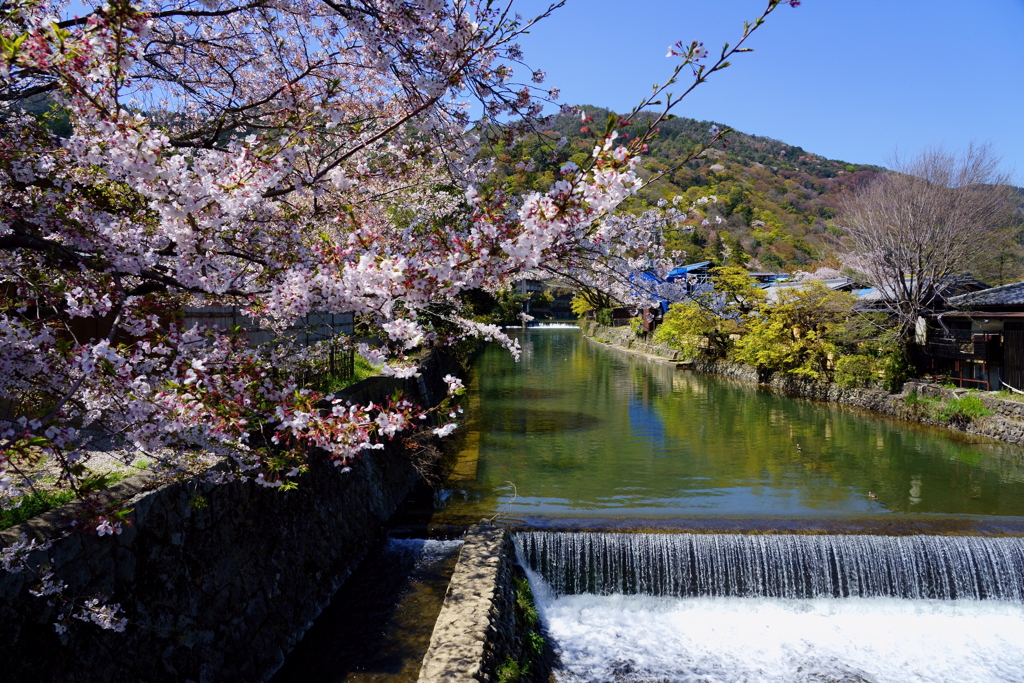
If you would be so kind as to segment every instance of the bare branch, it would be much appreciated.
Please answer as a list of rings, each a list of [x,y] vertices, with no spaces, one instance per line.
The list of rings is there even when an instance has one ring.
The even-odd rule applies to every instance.
[[[881,291],[881,303],[894,315],[905,338],[911,333],[919,316],[941,303],[942,297],[957,293],[948,291],[955,276],[974,272],[996,254],[1006,252],[1012,241],[1011,227],[1015,224],[1014,212],[1021,200],[999,168],[999,160],[989,145],[971,144],[961,156],[936,148],[927,149],[910,159],[895,158],[892,163],[895,171],[878,175],[871,184],[844,200],[838,222],[844,233],[844,262]]]

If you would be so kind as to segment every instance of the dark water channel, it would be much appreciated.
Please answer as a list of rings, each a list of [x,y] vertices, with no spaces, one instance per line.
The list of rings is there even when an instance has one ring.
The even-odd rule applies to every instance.
[[[333,598],[331,604],[316,620],[313,626],[296,648],[290,653],[284,666],[271,680],[275,683],[404,683],[416,680],[457,558],[460,542],[413,539],[389,539],[369,555]]]
[[[589,341],[573,329],[532,329],[520,334],[523,359],[518,363],[496,345],[481,354],[468,396],[470,419],[456,472],[436,500],[432,523],[454,525],[498,514],[544,526],[553,518],[792,518],[929,519],[937,516],[1024,517],[1024,448],[885,418],[844,407],[785,397],[743,383],[653,363]]]

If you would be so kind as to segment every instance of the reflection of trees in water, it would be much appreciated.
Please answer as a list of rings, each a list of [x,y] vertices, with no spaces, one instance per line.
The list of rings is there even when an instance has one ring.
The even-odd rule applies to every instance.
[[[622,377],[606,360],[597,356],[601,350],[583,341],[578,333],[543,331],[519,336],[521,346],[530,353],[524,353],[519,363],[513,361],[508,353],[494,345],[487,346],[477,361],[481,407],[475,424],[480,430],[482,448],[493,453],[512,453],[508,456],[485,458],[481,461],[480,484],[498,486],[511,478],[517,482],[522,497],[529,496],[529,482],[543,480],[541,472],[574,473],[581,478],[600,477],[602,473],[615,470],[604,455],[605,435],[609,429],[614,431],[627,428],[628,424],[622,411],[608,411],[608,403],[621,403],[622,390],[616,386]]]
[[[484,400],[491,401],[507,399],[511,396],[521,401],[541,401],[557,399],[565,396],[568,392],[563,389],[554,389],[530,387],[519,387],[515,388],[488,388],[477,392],[479,397]]]
[[[1008,444],[974,439],[940,429],[860,414],[842,406],[787,398],[739,382],[682,371],[673,378],[673,394],[655,403],[673,440],[694,459],[694,467],[718,487],[745,478],[769,485],[801,490],[806,505],[825,507],[849,497],[851,488],[862,495],[871,490],[889,510],[905,512],[953,512],[987,514],[1009,514],[1007,507],[1021,491],[1019,486],[1024,480],[1024,449]]]
[[[627,367],[628,382],[616,382],[617,396],[627,397],[631,394],[639,394],[646,398],[671,392],[676,371],[674,364],[649,360],[614,347],[598,347],[596,343],[587,341],[582,347],[590,347],[592,353],[587,355],[600,354],[608,361],[609,369],[623,365]]]
[[[788,398],[733,380],[683,371],[590,343],[576,334],[547,331],[525,335],[532,353],[518,364],[501,348],[487,348],[478,359],[479,411],[475,410],[471,428],[479,431],[481,457],[470,496],[481,509],[507,502],[507,480],[516,481],[520,506],[550,505],[564,509],[655,507],[700,507],[728,513],[734,502],[764,510],[877,511],[1015,515],[1024,509],[1024,450],[1003,443],[973,443],[961,435],[857,412],[846,407]]]
[[[505,432],[527,434],[548,434],[566,431],[575,431],[595,428],[602,422],[596,417],[584,413],[550,409],[534,409],[518,407],[506,407],[487,410],[481,418],[481,429],[488,432]]]

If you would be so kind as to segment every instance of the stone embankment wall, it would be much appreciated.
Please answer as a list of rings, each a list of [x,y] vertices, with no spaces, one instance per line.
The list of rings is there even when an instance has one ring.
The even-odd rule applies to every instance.
[[[436,622],[419,677],[419,683],[470,683],[496,680],[494,672],[505,657],[518,649],[514,608],[515,597],[512,579],[514,562],[513,544],[507,531],[501,527],[482,522],[467,531],[442,609]]]
[[[1024,403],[978,394],[979,400],[995,415],[956,422],[937,421],[918,406],[907,402],[912,391],[923,397],[949,399],[962,395],[963,391],[914,382],[906,382],[900,393],[891,393],[880,389],[843,387],[837,384],[804,379],[779,373],[767,375],[750,366],[721,360],[686,361],[685,366],[696,371],[719,375],[757,384],[772,390],[807,399],[844,404],[893,416],[898,418],[952,429],[1017,444],[1024,444]],[[597,341],[657,360],[682,364],[677,350],[646,343],[627,327],[612,328],[600,326],[593,322],[581,323],[583,334]]]
[[[628,326],[616,327],[608,327],[599,325],[592,321],[581,321],[579,326],[585,336],[592,338],[596,341],[626,349],[638,354],[673,361],[680,360],[680,351],[666,347],[647,343],[643,338],[637,336]]]
[[[26,573],[0,575],[0,680],[5,682],[86,681],[248,682],[267,680],[383,532],[383,525],[417,482],[418,474],[397,440],[381,451],[369,451],[345,474],[324,458],[315,458],[296,491],[281,492],[246,483],[211,485],[198,478],[186,483],[161,484],[151,477],[135,476],[117,486],[114,492],[133,506],[133,525],[118,536],[99,537],[68,532],[69,507],[57,509],[0,534],[0,545],[8,545],[22,534],[54,541],[50,549],[31,558],[52,563],[58,580],[67,584],[66,594],[84,599],[101,593],[122,606],[130,625],[120,634],[72,619],[67,635],[57,636],[53,627],[55,612],[44,599],[28,593],[35,580]],[[420,377],[403,381],[373,377],[347,393],[362,400],[381,400],[399,387],[409,396],[431,403],[445,396],[444,374],[460,374],[457,363],[437,353],[425,359]]]

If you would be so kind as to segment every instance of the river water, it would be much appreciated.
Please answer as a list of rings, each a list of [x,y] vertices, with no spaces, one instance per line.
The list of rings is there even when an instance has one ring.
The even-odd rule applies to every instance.
[[[712,517],[791,518],[925,516],[934,515],[1024,517],[1024,448],[881,417],[839,406],[789,398],[743,383],[654,363],[589,341],[576,330],[533,328],[519,335],[523,357],[518,364],[499,346],[488,347],[479,358],[467,398],[471,406],[459,463],[450,484],[438,494],[434,522],[474,520],[495,515],[543,523],[550,517],[647,518]]]
[[[1019,681],[1024,677],[1024,539],[1018,537],[833,535],[821,534],[636,534],[553,532],[521,532],[515,535],[520,561],[528,570],[541,616],[560,656],[555,678],[561,681],[790,681],[956,682]]]
[[[457,559],[461,541],[388,538],[382,545],[374,549],[347,580],[295,649],[287,657],[284,666],[271,678],[271,683],[411,683],[416,681],[422,660],[429,644],[433,625],[441,609],[448,584]]]
[[[557,645],[560,664],[554,676],[559,682],[703,683],[985,683],[1024,681],[1024,623],[1019,606],[1004,603],[919,601],[876,598],[839,600],[784,600],[764,598],[659,598],[635,595],[570,595],[551,599],[539,592],[541,618]]]
[[[699,535],[626,535],[541,532],[520,535],[519,542],[545,627],[559,656],[554,678],[564,683],[674,681],[684,682],[789,681],[863,683],[1024,681],[1024,539],[870,535],[919,532],[921,527],[947,534],[982,527],[1020,534],[1024,520],[1024,450],[1018,447],[885,418],[839,406],[792,399],[737,382],[654,363],[591,342],[573,330],[533,329],[518,333],[523,349],[520,364],[496,346],[480,355],[468,395],[469,413],[455,474],[435,498],[431,523],[443,529],[497,515],[523,528],[572,530],[699,530]],[[779,534],[757,538],[708,532],[745,530]],[[808,528],[823,536],[788,535]]]
[[[745,384],[646,361],[584,339],[576,329],[532,329],[517,333],[523,348],[521,363],[495,345],[480,354],[465,401],[467,407],[454,474],[430,501],[411,506],[412,534],[424,524],[456,535],[465,525],[493,516],[536,531],[519,533],[518,542],[544,625],[560,658],[553,677],[562,683],[729,682],[899,683],[1024,682],[1024,538],[961,538],[957,532],[1024,535],[1024,449],[835,406],[788,398]],[[350,578],[274,681],[414,681],[458,551],[455,541],[390,540]],[[682,531],[699,533],[577,533],[581,531]]]

